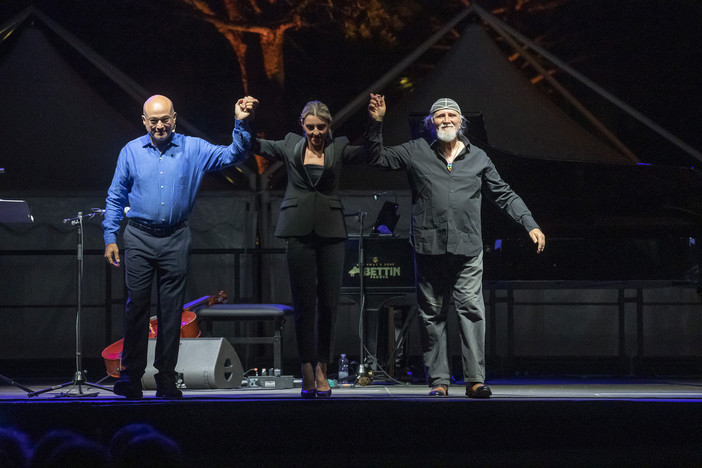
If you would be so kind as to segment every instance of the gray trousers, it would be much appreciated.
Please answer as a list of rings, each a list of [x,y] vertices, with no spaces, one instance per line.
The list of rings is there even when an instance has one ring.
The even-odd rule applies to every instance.
[[[128,296],[125,309],[124,332],[124,342],[122,362],[126,368],[125,375],[131,380],[138,381],[144,373],[147,363],[147,350],[151,304],[152,285],[155,277],[157,286],[157,310],[158,330],[156,342],[154,367],[159,371],[156,377],[157,382],[175,382],[175,367],[178,359],[181,319],[184,305],[186,281],[191,241],[190,227],[184,227],[168,237],[155,237],[127,225],[124,235],[124,258]]]
[[[424,364],[426,369],[429,387],[441,384],[449,385],[451,376],[448,356],[446,326],[449,308],[449,300],[453,297],[458,319],[461,347],[464,378],[466,383],[485,382],[485,311],[482,290],[483,257],[482,252],[478,256],[472,257],[451,254],[435,255],[416,254],[418,286],[417,284],[419,313],[422,322],[421,333]]]

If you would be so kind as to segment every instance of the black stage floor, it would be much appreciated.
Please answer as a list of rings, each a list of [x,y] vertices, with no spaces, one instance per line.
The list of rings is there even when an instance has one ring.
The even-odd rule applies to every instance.
[[[51,428],[71,428],[105,444],[116,430],[130,422],[148,422],[181,444],[188,466],[554,466],[702,466],[702,380],[567,378],[563,379],[502,379],[489,382],[495,395],[489,400],[473,400],[463,397],[464,386],[451,386],[449,398],[429,398],[425,385],[381,384],[335,388],[330,400],[301,400],[298,389],[185,390],[183,400],[167,401],[155,398],[153,391],[146,391],[144,399],[129,401],[102,390],[94,397],[60,396],[61,389],[29,398],[26,392],[12,385],[0,385],[0,426],[24,430],[34,441]],[[47,386],[30,385],[36,391]]]

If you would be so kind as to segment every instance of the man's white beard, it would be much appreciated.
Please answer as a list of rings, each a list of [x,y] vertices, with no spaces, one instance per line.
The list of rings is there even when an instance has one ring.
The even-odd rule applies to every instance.
[[[457,131],[455,127],[443,129],[439,127],[436,129],[437,139],[443,142],[451,142],[456,139]]]

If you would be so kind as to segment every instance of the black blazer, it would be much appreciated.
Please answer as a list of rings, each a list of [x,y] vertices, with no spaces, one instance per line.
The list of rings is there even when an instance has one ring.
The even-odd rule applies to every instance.
[[[313,232],[321,237],[346,238],[347,234],[343,213],[343,206],[338,194],[341,171],[344,163],[353,163],[366,161],[365,150],[362,146],[351,146],[347,137],[341,137],[327,142],[324,153],[324,170],[316,184],[311,181],[303,164],[303,159],[306,142],[305,137],[290,132],[283,140],[276,141],[256,139],[251,151],[265,158],[284,162],[287,170],[287,185],[278,220],[275,236],[282,237],[305,236]]]

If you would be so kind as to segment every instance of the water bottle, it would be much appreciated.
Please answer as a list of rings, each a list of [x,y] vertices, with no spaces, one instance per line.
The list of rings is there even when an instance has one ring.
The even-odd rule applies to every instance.
[[[339,360],[338,375],[338,380],[342,380],[348,378],[349,374],[349,363],[348,359],[346,355],[342,353]]]

